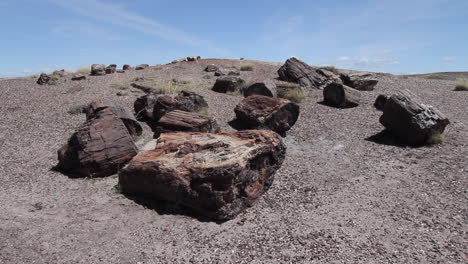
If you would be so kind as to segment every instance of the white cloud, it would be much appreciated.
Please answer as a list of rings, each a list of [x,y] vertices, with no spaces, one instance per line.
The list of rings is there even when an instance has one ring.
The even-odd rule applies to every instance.
[[[456,57],[454,56],[449,56],[442,58],[442,61],[447,62],[452,62],[456,60]]]
[[[383,67],[389,65],[393,65],[401,63],[396,59],[384,58],[377,58],[359,57],[355,58],[347,57],[340,57],[335,60],[335,61],[339,66],[346,67],[361,69],[374,69]]]

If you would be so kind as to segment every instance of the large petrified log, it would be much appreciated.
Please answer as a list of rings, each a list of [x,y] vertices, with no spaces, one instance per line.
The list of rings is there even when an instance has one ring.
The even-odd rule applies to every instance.
[[[286,149],[280,137],[275,132],[264,130],[252,130],[235,132],[214,134],[204,133],[170,133],[161,135],[157,140],[155,148],[139,154],[124,168],[119,172],[119,184],[122,192],[129,195],[162,199],[182,204],[203,215],[218,220],[227,220],[233,218],[248,207],[251,207],[258,198],[269,189],[273,181],[276,170],[280,168],[284,159]]]
[[[208,108],[208,104],[204,98],[204,97],[196,93],[189,91],[182,91],[178,93],[178,95],[174,98],[177,102],[177,106],[175,107],[179,110],[191,112],[199,112],[203,110]]]
[[[340,83],[334,82],[326,86],[323,91],[324,103],[328,105],[340,108],[346,108],[358,106],[360,101],[361,95],[359,91]]]
[[[136,66],[135,69],[136,70],[142,70],[147,68],[150,66],[147,64],[140,64]]]
[[[317,69],[294,57],[290,57],[285,63],[278,71],[279,76],[280,80],[290,82],[298,83],[303,86],[311,87],[316,88],[321,88],[324,83],[327,79],[325,76],[316,71]]]
[[[91,67],[91,75],[96,76],[105,75],[106,73],[106,68],[104,64],[92,64]]]
[[[63,147],[58,152],[58,158],[59,162],[57,168],[62,171],[78,176],[91,177],[102,177],[114,174],[137,154],[137,148],[134,143],[132,138],[124,124],[118,116],[114,114],[111,108],[106,108],[96,113],[93,118],[88,121],[77,130]]]
[[[405,89],[397,94],[390,96],[385,103],[382,99],[383,105],[381,107],[383,110],[383,114],[380,118],[380,122],[389,132],[393,134],[403,142],[410,145],[419,145],[431,142],[435,136],[440,136],[444,131],[446,126],[450,123],[447,117],[435,108],[431,106],[420,103],[420,99],[410,92]]]
[[[154,132],[154,138],[158,138],[161,133],[175,132],[179,131],[188,132],[210,132],[215,133],[221,131],[215,119],[209,116],[185,111],[175,110],[167,113],[160,118],[159,121],[154,124],[152,128]]]
[[[286,99],[269,97],[260,95],[253,95],[243,99],[234,109],[236,115],[237,121],[241,128],[250,129],[256,129],[260,128],[265,129],[270,129],[282,135],[292,127],[297,121],[299,114],[299,105]]]
[[[244,97],[247,97],[253,95],[262,95],[272,97],[277,97],[278,95],[276,85],[274,81],[269,79],[264,79],[266,80],[259,80],[255,81],[248,87],[244,90]]]
[[[87,120],[94,118],[99,112],[105,109],[109,109],[117,116],[121,119],[131,135],[134,137],[140,136],[142,133],[142,128],[138,121],[137,121],[132,113],[128,110],[120,106],[116,106],[115,104],[110,101],[106,99],[102,99],[91,102],[86,109],[86,116]]]
[[[222,76],[217,79],[212,89],[213,91],[222,93],[233,92],[242,92],[245,82],[243,79],[237,76]]]
[[[137,120],[142,121],[149,121],[153,119],[153,109],[159,96],[160,95],[154,94],[146,94],[142,96],[141,96],[135,100],[134,105],[135,116]]]

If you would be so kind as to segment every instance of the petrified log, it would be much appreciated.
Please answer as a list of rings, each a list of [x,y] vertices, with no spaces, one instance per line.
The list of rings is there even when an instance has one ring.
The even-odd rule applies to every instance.
[[[134,103],[134,107],[135,115],[136,119],[140,121],[149,121],[153,119],[153,109],[159,95],[153,94],[148,94],[138,97]]]
[[[430,142],[434,136],[441,135],[444,131],[446,126],[450,123],[447,117],[435,108],[431,106],[420,103],[420,99],[410,92],[405,90],[397,94],[389,97],[383,108],[383,114],[380,118],[380,122],[389,132],[393,134],[403,142],[410,145],[420,145]]]
[[[178,131],[185,132],[205,132],[216,133],[221,131],[215,119],[209,116],[185,111],[175,110],[167,113],[159,119],[159,121],[153,125],[154,138],[158,138],[162,132],[163,133],[178,132]]]
[[[136,66],[135,69],[138,70],[142,70],[147,68],[150,66],[147,64],[140,64]]]
[[[92,64],[91,67],[91,75],[96,76],[105,75],[106,73],[106,68],[104,64]]]
[[[109,109],[118,117],[119,117],[127,128],[129,133],[134,137],[140,136],[142,133],[142,128],[138,121],[137,121],[132,113],[128,110],[120,106],[116,106],[115,104],[110,101],[106,99],[102,99],[91,102],[86,109],[86,116],[87,120],[94,118],[101,111],[105,109]]]
[[[358,105],[360,100],[361,95],[359,91],[340,83],[334,82],[325,87],[323,91],[324,103],[328,105],[340,108],[345,108],[354,107]]]
[[[124,64],[122,68],[122,70],[126,70],[124,71],[129,70],[133,67],[130,66],[132,65]]]
[[[269,97],[260,95],[253,95],[242,100],[234,109],[238,124],[244,129],[270,129],[282,135],[292,127],[297,121],[299,114],[299,105],[286,99]]]
[[[110,65],[106,67],[106,74],[112,74],[116,72],[117,65],[115,64],[110,64]]]
[[[37,84],[42,85],[48,84],[49,85],[54,85],[56,84],[56,80],[50,76],[44,73],[41,73],[37,81]]]
[[[380,94],[376,99],[374,103],[374,106],[377,110],[382,111],[383,111],[385,105],[390,97],[390,96]]]
[[[222,76],[217,79],[212,89],[213,91],[222,93],[233,92],[241,92],[245,84],[245,81],[241,78],[237,76]]]
[[[320,88],[327,79],[326,77],[317,72],[315,68],[298,59],[294,57],[290,57],[285,63],[278,71],[279,76],[281,81],[293,82],[298,83],[304,86],[316,88]]]
[[[188,91],[182,91],[178,93],[178,95],[174,98],[177,102],[177,107],[175,107],[179,110],[191,112],[198,112],[209,107],[204,97],[196,93]]]
[[[280,137],[275,132],[264,130],[252,130],[235,132],[214,134],[204,133],[170,133],[161,135],[156,141],[155,148],[139,154],[124,168],[119,172],[119,184],[123,193],[131,195],[168,200],[188,207],[202,215],[218,220],[226,220],[231,219],[247,208],[252,206],[261,195],[268,190],[273,182],[275,173],[281,166],[285,156],[286,149]]]
[[[176,109],[177,105],[177,101],[173,98],[167,95],[163,95],[158,97],[157,98],[153,108],[153,121],[155,122],[159,121],[161,117],[162,117],[167,113],[172,111]]]
[[[85,80],[86,78],[86,76],[82,74],[76,74],[74,75],[73,75],[71,79],[72,81],[76,81]]]
[[[265,80],[260,80],[256,81],[244,90],[244,97],[247,97],[253,95],[262,95],[272,97],[277,97],[277,90],[275,82],[272,80],[267,79]]]
[[[206,72],[214,72],[218,71],[218,67],[216,65],[212,64],[208,65],[207,65],[205,69]]]
[[[137,149],[129,132],[119,117],[114,114],[111,108],[106,108],[97,113],[94,117],[79,128],[71,137],[68,142],[58,152],[58,158],[59,162],[57,168],[62,171],[70,173],[77,176],[92,177],[102,177],[114,174],[137,154]]]

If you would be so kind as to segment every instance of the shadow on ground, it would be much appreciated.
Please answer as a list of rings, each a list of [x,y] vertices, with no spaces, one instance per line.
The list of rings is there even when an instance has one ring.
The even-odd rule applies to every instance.
[[[385,129],[380,132],[376,134],[365,139],[367,141],[369,141],[377,144],[384,145],[400,147],[410,147],[410,146],[401,142],[393,135],[386,129]]]

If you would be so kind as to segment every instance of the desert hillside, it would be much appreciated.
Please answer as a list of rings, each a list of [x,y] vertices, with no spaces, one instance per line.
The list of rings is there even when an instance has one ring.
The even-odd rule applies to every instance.
[[[72,73],[58,77],[55,85],[38,85],[36,77],[0,80],[0,263],[466,263],[468,259],[468,162],[468,92],[454,91],[456,74],[446,74],[441,78],[371,74],[378,82],[373,91],[362,91],[359,106],[350,108],[334,108],[323,103],[323,91],[319,89],[304,89],[304,99],[299,103],[300,113],[297,121],[282,139],[286,147],[285,160],[275,175],[272,186],[255,204],[230,221],[218,222],[194,215],[175,203],[132,198],[123,194],[117,189],[118,175],[99,178],[73,178],[53,169],[57,164],[57,152],[86,119],[80,110],[93,100],[105,98],[133,112],[134,101],[145,92],[131,85],[137,79],[152,87],[162,87],[169,93],[189,90],[203,96],[209,106],[206,113],[216,119],[221,131],[236,131],[229,123],[235,118],[234,108],[244,99],[240,94],[217,93],[211,90],[218,77],[204,69],[211,64],[224,69],[237,71],[247,65],[249,69],[239,72],[246,83],[265,78],[275,79],[283,62],[275,63],[248,60],[200,59],[150,67],[140,70],[133,69],[100,76],[91,76],[84,72],[85,80],[72,80]],[[441,143],[414,147],[402,144],[378,122],[382,113],[372,105],[379,94],[391,95],[405,89],[410,90],[426,104],[434,106],[450,120]],[[149,126],[142,122],[143,134],[137,138],[136,144],[140,149],[154,136]]]

